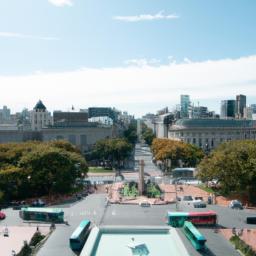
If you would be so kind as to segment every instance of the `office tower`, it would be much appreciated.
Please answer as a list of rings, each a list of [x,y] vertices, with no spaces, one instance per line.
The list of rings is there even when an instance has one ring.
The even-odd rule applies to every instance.
[[[190,99],[190,96],[188,95],[181,95],[180,97],[181,113],[181,118],[188,118],[189,116]]]
[[[252,109],[252,113],[255,114],[256,114],[256,104],[251,104],[250,107]]]
[[[240,119],[244,117],[244,109],[246,106],[246,96],[244,95],[237,95],[236,98],[236,116],[239,120]]]
[[[226,119],[235,118],[236,108],[236,101],[234,100],[222,100],[221,103],[221,119]]]

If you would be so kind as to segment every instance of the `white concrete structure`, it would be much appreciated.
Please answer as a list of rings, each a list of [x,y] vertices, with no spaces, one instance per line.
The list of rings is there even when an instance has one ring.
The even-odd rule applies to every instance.
[[[236,140],[242,140],[249,139],[256,140],[256,122],[252,120],[235,120],[213,119],[180,119],[175,122],[175,124],[170,126],[168,132],[168,138],[170,139],[179,140],[196,145],[206,151],[208,151],[214,148],[223,142],[227,141]]]
[[[42,102],[40,99],[34,108],[30,113],[30,121],[32,130],[37,131],[43,130],[41,129],[46,127],[53,124],[53,119],[50,112],[48,112],[45,106]]]

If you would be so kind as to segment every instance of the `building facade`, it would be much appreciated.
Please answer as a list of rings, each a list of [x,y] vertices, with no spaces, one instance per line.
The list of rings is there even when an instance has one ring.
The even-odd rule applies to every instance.
[[[32,111],[30,113],[30,117],[31,129],[34,131],[38,131],[42,130],[42,129],[52,125],[53,124],[53,120],[50,112],[48,112],[45,106],[41,100],[39,100]]]
[[[220,115],[221,119],[230,119],[235,118],[236,114],[236,101],[234,100],[225,100],[221,101],[221,113]]]
[[[181,95],[180,98],[180,104],[181,118],[188,118],[189,116],[190,99],[190,96],[188,95]]]
[[[170,126],[168,132],[168,138],[171,139],[183,141],[187,143],[193,144],[201,148],[206,151],[210,151],[216,147],[220,144],[226,141],[237,140],[242,140],[249,139],[256,140],[256,122],[252,120],[235,120],[213,119],[180,119]]]
[[[236,116],[239,120],[240,119],[244,118],[244,108],[246,108],[246,96],[244,95],[237,95],[236,98]]]

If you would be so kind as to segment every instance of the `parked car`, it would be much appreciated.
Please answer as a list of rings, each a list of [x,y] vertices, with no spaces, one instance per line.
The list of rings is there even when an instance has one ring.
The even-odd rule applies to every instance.
[[[150,207],[151,205],[149,201],[145,200],[142,201],[138,204],[142,207]]]
[[[34,202],[32,202],[31,206],[34,207],[44,207],[45,206],[45,202],[43,200],[39,199],[35,200]]]
[[[181,201],[181,197],[177,196],[176,199],[177,201]]]
[[[0,220],[2,220],[6,218],[6,217],[5,213],[4,213],[0,211]]]
[[[22,208],[30,206],[29,205],[25,203],[27,202],[23,201],[12,201],[11,203],[13,210],[20,210]]]
[[[207,205],[206,204],[204,201],[197,201],[193,203],[194,208],[206,208]]]
[[[237,209],[242,210],[243,208],[242,203],[238,200],[232,200],[229,205],[230,208],[233,209]]]
[[[187,196],[183,196],[183,201],[193,201],[193,197],[190,195],[185,195]]]
[[[256,224],[256,216],[254,217],[247,217],[246,219],[246,223],[249,224]]]
[[[196,200],[203,201],[203,197],[199,196],[196,196],[194,199]]]

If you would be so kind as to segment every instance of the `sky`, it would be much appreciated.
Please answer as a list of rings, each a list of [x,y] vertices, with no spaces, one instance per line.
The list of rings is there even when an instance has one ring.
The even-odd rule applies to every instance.
[[[73,104],[77,110],[95,106],[111,106],[133,114],[137,117],[149,112],[153,113],[167,106],[171,109],[179,102],[181,94],[189,94],[193,103],[209,107],[219,113],[221,100],[234,99],[237,94],[246,94],[248,104],[256,103],[256,35],[255,31],[256,19],[256,1],[250,0],[128,0],[0,0],[0,105],[7,105],[13,112],[20,111],[25,107],[32,109],[40,98],[50,110],[69,110]]]

